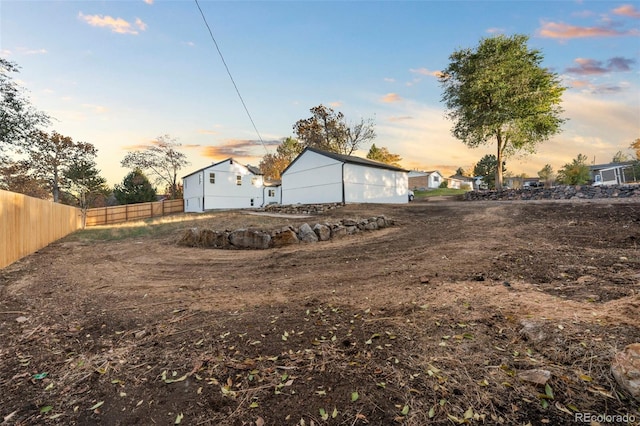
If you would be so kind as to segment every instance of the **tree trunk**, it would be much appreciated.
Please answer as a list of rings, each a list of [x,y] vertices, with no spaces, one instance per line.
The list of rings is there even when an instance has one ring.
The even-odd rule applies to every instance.
[[[497,190],[501,190],[503,181],[502,170],[502,159],[503,153],[502,136],[500,132],[498,132],[497,137],[497,162],[495,174],[495,186]]]

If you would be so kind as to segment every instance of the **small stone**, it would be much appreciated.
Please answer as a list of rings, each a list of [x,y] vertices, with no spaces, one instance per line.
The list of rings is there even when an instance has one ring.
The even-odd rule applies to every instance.
[[[29,320],[28,319],[28,318],[24,316],[19,316],[21,317],[17,317],[16,320],[19,323],[23,323]]]
[[[619,385],[629,393],[633,397],[640,402],[640,343],[635,343],[627,346],[623,351],[616,353],[612,362],[611,369],[612,373]]]
[[[423,277],[420,277],[420,282],[423,284],[427,284],[431,281],[430,280],[428,277],[424,276],[421,276]]]
[[[551,376],[551,372],[547,370],[537,369],[533,369],[524,371],[518,373],[517,376],[520,380],[541,385],[545,385]]]

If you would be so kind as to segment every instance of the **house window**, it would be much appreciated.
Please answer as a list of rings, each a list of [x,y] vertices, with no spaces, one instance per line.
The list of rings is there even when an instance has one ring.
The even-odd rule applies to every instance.
[[[215,184],[215,173],[210,173],[209,176],[209,180],[211,184]]]
[[[275,190],[273,189],[269,189],[268,192],[268,196],[271,197],[275,197]]]
[[[241,186],[242,184],[242,177],[241,175],[237,175],[236,178],[236,185]]]
[[[434,182],[439,182],[439,176],[434,176],[433,178]]]
[[[257,186],[258,184],[258,179],[257,177],[253,177],[251,180],[251,184],[254,186]]]

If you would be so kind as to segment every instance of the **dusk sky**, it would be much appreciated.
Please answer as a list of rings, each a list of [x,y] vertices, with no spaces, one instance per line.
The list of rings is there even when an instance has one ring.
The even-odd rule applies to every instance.
[[[401,156],[406,169],[437,170],[448,176],[459,166],[467,170],[485,154],[495,152],[494,145],[472,150],[450,135],[452,123],[446,119],[437,73],[448,65],[449,56],[455,49],[475,47],[484,36],[528,34],[530,47],[543,51],[544,65],[559,75],[567,89],[563,97],[564,117],[569,119],[560,133],[541,145],[536,154],[507,159],[508,172],[533,176],[547,163],[556,171],[581,153],[597,163],[608,163],[618,150],[630,154],[629,145],[640,136],[640,7],[638,2],[592,1],[198,1],[262,140],[247,115],[195,1],[138,0],[134,1],[0,1],[0,55],[22,67],[13,77],[27,90],[32,105],[55,119],[50,128],[76,141],[89,142],[98,148],[97,166],[110,185],[121,182],[128,171],[119,165],[128,151],[143,147],[165,133],[178,140],[191,163],[179,176],[230,157],[254,166],[284,138],[294,136],[292,126],[297,120],[310,117],[309,109],[322,103],[344,113],[349,122],[373,118],[377,134],[375,144]],[[355,154],[364,157],[370,146],[366,144]]]

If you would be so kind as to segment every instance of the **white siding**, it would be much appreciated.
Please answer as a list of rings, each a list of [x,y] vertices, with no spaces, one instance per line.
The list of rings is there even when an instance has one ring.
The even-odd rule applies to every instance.
[[[281,198],[281,185],[275,186],[264,187],[263,194],[264,192],[264,205],[275,204],[273,203],[280,204]],[[273,194],[274,195],[270,195],[270,193]]]
[[[408,176],[406,171],[398,171],[341,161],[312,151],[304,151],[285,172],[282,177],[282,204],[291,204],[338,203],[342,202],[353,203],[408,203]]]
[[[344,172],[345,192],[345,202],[350,203],[408,203],[408,180],[407,173],[396,171],[353,164],[345,164]]]
[[[286,171],[282,177],[282,204],[303,204],[326,203],[342,202],[342,162],[311,151],[306,151]]]
[[[203,171],[201,171],[183,179],[183,188],[184,208],[185,212],[203,212]]]
[[[227,160],[206,168],[183,179],[184,188],[185,212],[200,212],[213,209],[228,209],[261,207],[263,203],[263,177],[252,173],[248,168],[234,161]],[[211,174],[215,174],[214,183],[211,183]],[[241,184],[237,184],[239,175]]]

